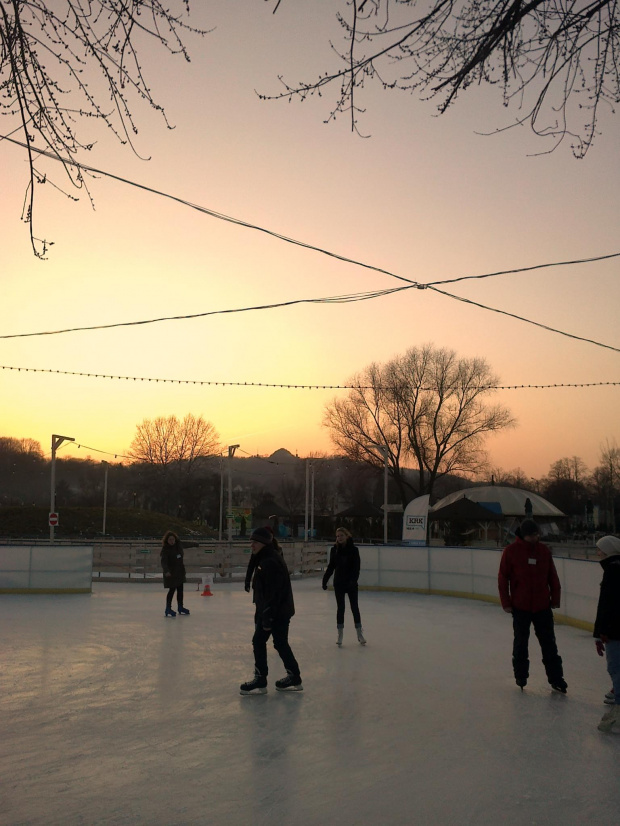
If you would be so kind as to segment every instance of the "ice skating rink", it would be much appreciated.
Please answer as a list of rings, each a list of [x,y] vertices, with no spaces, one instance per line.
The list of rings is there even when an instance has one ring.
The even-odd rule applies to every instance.
[[[237,686],[252,675],[253,608],[241,584],[214,585],[211,599],[186,586],[191,616],[164,620],[164,589],[156,584],[94,584],[92,595],[0,596],[2,667],[0,673],[0,823],[15,826],[94,826],[101,824],[292,826],[398,826],[511,824],[544,826],[617,826],[620,822],[620,737],[597,732],[609,679],[588,632],[557,625],[557,639],[570,691],[566,697],[549,692],[536,639],[531,638],[531,681],[523,694],[513,683],[510,660],[512,634],[510,617],[495,605],[451,598],[399,593],[360,592],[360,607],[368,646],[358,644],[347,612],[343,648],[335,646],[335,596],[314,579],[293,582],[297,611],[289,636],[303,676],[304,692],[282,695],[272,685],[284,672],[270,643],[270,686],[268,695],[241,697]]]

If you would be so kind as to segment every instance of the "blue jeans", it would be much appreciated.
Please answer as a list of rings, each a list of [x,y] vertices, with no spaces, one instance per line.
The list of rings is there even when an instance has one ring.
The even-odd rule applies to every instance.
[[[611,640],[605,643],[605,649],[607,664],[607,669],[612,681],[615,695],[615,703],[620,705],[620,640]]]

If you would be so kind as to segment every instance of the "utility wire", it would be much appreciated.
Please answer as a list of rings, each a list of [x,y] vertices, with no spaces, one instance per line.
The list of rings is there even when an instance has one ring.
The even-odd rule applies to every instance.
[[[0,369],[19,372],[30,372],[105,379],[153,383],[164,383],[184,385],[237,387],[251,387],[308,390],[368,390],[377,389],[370,385],[348,384],[337,385],[321,384],[297,384],[254,382],[226,381],[190,380],[163,378],[136,377],[38,368],[20,367],[0,365]],[[548,389],[553,388],[579,388],[605,386],[620,386],[620,381],[615,382],[594,382],[539,384],[487,385],[486,390]],[[431,387],[424,387],[420,390],[431,391]]]
[[[416,285],[405,286],[338,296],[320,298],[298,299],[270,304],[228,309],[209,311],[198,313],[156,318],[143,320],[105,324],[45,331],[4,335],[0,335],[0,340],[6,339],[55,335],[73,332],[100,330],[122,327],[146,325],[166,321],[173,321],[207,317],[214,315],[237,313],[278,308],[302,304],[322,303],[329,304],[347,303],[367,300],[409,289]]]
[[[619,352],[620,349],[589,339],[574,335],[508,312],[484,305],[438,289],[437,285],[472,279],[481,279],[551,267],[595,262],[618,257],[618,253],[570,261],[551,263],[472,276],[462,276],[447,280],[424,283],[414,281],[382,268],[362,262],[286,236],[268,229],[190,202],[181,198],[100,169],[80,163],[73,159],[61,159],[47,150],[38,149],[8,136],[0,136],[4,140],[55,161],[65,163],[88,172],[104,176],[171,200],[218,219],[261,232],[288,243],[317,252],[342,261],[393,277],[419,289],[433,289],[444,296],[487,310],[512,317],[518,320],[567,337]],[[169,320],[181,320],[212,315],[266,309],[303,303],[332,303],[336,301],[348,301],[367,300],[389,294],[395,290],[382,290],[328,299],[304,299],[270,305],[207,312],[196,314],[88,327],[72,328],[62,330],[1,336],[0,339],[54,334],[126,326],[134,326]]]
[[[429,288],[439,293],[464,303],[468,304],[516,319],[548,331],[576,340],[588,343],[620,353],[620,348],[609,345],[557,329],[541,323],[520,316],[510,312],[490,307],[469,299],[443,291],[434,286]]]
[[[381,273],[408,283],[415,283],[408,279],[384,269],[355,260],[329,251],[317,246],[291,238],[271,230],[193,203],[179,197],[130,180],[118,175],[83,164],[71,158],[65,159],[57,157],[48,150],[39,149],[7,136],[0,136],[0,138],[26,149],[55,161],[72,166],[91,173],[107,177],[125,184],[176,202],[195,210],[221,220],[266,234],[285,242],[321,253],[327,256]]]

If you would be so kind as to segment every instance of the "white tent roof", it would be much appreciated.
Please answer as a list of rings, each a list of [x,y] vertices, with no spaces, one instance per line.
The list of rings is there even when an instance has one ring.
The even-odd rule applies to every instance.
[[[464,497],[482,505],[486,503],[500,503],[503,516],[515,516],[525,518],[525,502],[528,497],[532,503],[533,511],[532,516],[542,518],[559,518],[565,516],[562,512],[548,501],[536,493],[516,488],[494,485],[487,486],[467,488],[449,495],[440,500],[432,506],[431,512],[452,503],[457,500]]]

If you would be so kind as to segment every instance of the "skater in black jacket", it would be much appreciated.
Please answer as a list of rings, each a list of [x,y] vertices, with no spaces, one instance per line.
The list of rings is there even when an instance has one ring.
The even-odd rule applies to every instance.
[[[189,615],[190,611],[183,606],[183,585],[186,580],[186,572],[184,562],[184,548],[199,547],[197,542],[187,542],[181,543],[176,533],[167,530],[162,540],[162,546],[160,557],[163,573],[163,586],[167,589],[165,617],[176,617],[176,612],[172,610],[172,601],[175,591],[177,595],[178,613],[182,615]]]
[[[251,547],[255,562],[252,585],[254,594],[253,599],[255,606],[255,632],[252,640],[255,668],[255,678],[240,685],[240,694],[246,695],[267,693],[267,677],[268,673],[267,652],[267,641],[272,635],[274,647],[282,660],[287,672],[285,677],[275,682],[277,691],[303,691],[299,666],[294,656],[288,641],[289,625],[295,610],[289,573],[281,552],[274,547],[272,534],[267,528],[258,528],[251,534]]]
[[[354,545],[350,532],[344,528],[338,528],[336,532],[336,543],[331,549],[329,563],[324,575],[322,585],[325,591],[330,578],[334,573],[334,588],[337,605],[337,629],[338,633],[337,644],[342,645],[343,637],[345,606],[345,595],[348,596],[359,643],[365,645],[366,641],[363,635],[358,600],[358,581],[360,569],[360,557],[358,548]]]

